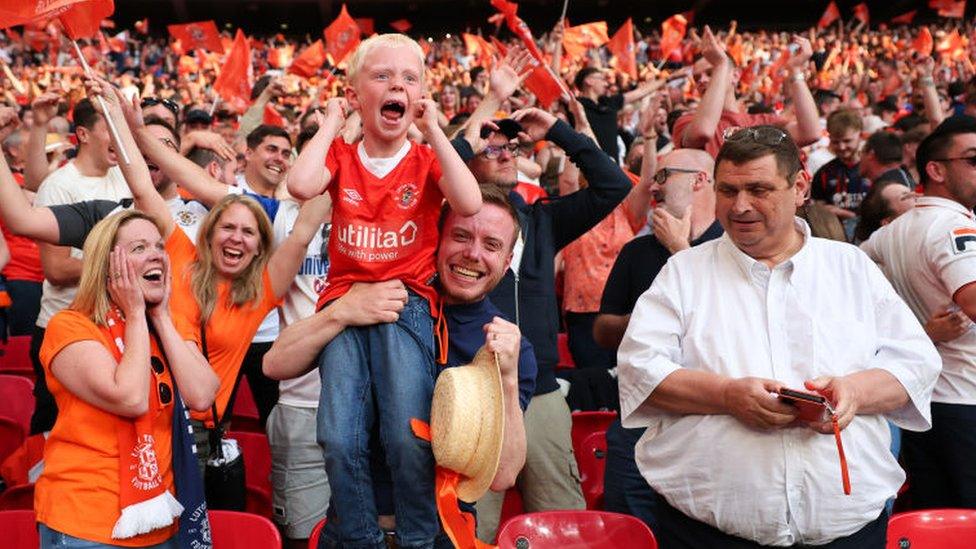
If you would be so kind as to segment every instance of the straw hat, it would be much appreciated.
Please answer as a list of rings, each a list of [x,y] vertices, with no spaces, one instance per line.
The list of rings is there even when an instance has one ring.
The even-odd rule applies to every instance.
[[[437,464],[462,475],[457,490],[458,499],[469,502],[475,502],[487,491],[498,469],[504,430],[504,405],[500,371],[495,354],[481,347],[470,365],[448,368],[439,374],[434,390],[430,420],[433,452]]]

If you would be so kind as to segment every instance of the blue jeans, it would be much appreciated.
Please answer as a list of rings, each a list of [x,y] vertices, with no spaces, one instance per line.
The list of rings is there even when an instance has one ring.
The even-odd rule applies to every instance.
[[[374,423],[378,419],[381,444],[386,454],[393,481],[398,545],[404,548],[431,547],[440,529],[434,494],[434,460],[430,444],[414,436],[409,423],[413,417],[428,423],[436,369],[434,359],[433,324],[427,301],[411,292],[407,304],[396,323],[347,328],[324,348],[318,360],[322,385],[318,412],[317,437],[325,458],[326,470],[331,486],[338,534],[344,548],[385,547],[383,534],[377,522],[377,508],[372,485],[369,442]]]
[[[641,474],[635,460],[635,445],[644,432],[643,428],[629,429],[623,428],[618,417],[607,429],[607,454],[604,478],[604,510],[635,516],[656,532],[657,495]]]
[[[47,549],[61,548],[74,549],[92,549],[115,548],[124,546],[107,544],[86,540],[68,535],[49,528],[42,523],[38,523],[38,528],[40,540],[40,549]],[[146,546],[145,549],[180,549],[177,539],[177,535],[162,543],[150,546]]]

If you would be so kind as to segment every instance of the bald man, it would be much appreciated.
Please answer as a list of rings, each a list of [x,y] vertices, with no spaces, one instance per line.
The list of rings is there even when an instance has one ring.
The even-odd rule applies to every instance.
[[[652,214],[653,234],[635,238],[621,250],[605,286],[599,314],[594,325],[594,337],[601,346],[615,350],[620,343],[638,297],[646,291],[672,254],[689,247],[721,236],[723,231],[715,216],[715,195],[712,176],[715,160],[705,151],[696,149],[676,149],[662,158],[651,187],[657,206]],[[654,493],[640,473],[635,462],[634,448],[645,429],[624,429],[618,419],[607,430],[608,453],[605,474],[605,510],[634,515],[654,528]]]

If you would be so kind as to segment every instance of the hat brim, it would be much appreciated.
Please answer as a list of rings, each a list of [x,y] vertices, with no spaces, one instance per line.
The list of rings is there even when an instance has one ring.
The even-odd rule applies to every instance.
[[[481,374],[477,389],[477,399],[485,405],[486,415],[480,418],[477,434],[475,462],[468,471],[457,471],[462,475],[456,490],[458,499],[467,502],[475,502],[487,492],[498,470],[504,432],[504,397],[499,367],[494,354],[481,347],[471,364],[459,368],[479,368]],[[456,402],[444,402],[447,386],[451,383],[455,368],[450,368],[442,372],[435,387],[431,416],[431,425],[433,437],[432,444],[435,458],[451,450],[442,446],[448,433],[441,433],[441,429],[452,429],[450,420],[445,426],[440,419],[445,416],[444,407],[453,405],[465,406],[470,404],[470,400],[455,394]]]

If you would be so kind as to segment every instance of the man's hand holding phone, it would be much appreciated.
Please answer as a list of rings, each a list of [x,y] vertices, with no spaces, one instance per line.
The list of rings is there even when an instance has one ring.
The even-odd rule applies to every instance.
[[[763,430],[769,430],[788,426],[797,419],[797,409],[781,401],[770,393],[776,393],[783,386],[774,380],[752,377],[728,379],[725,385],[723,393],[723,401],[724,407],[730,414],[743,423],[750,427]]]

